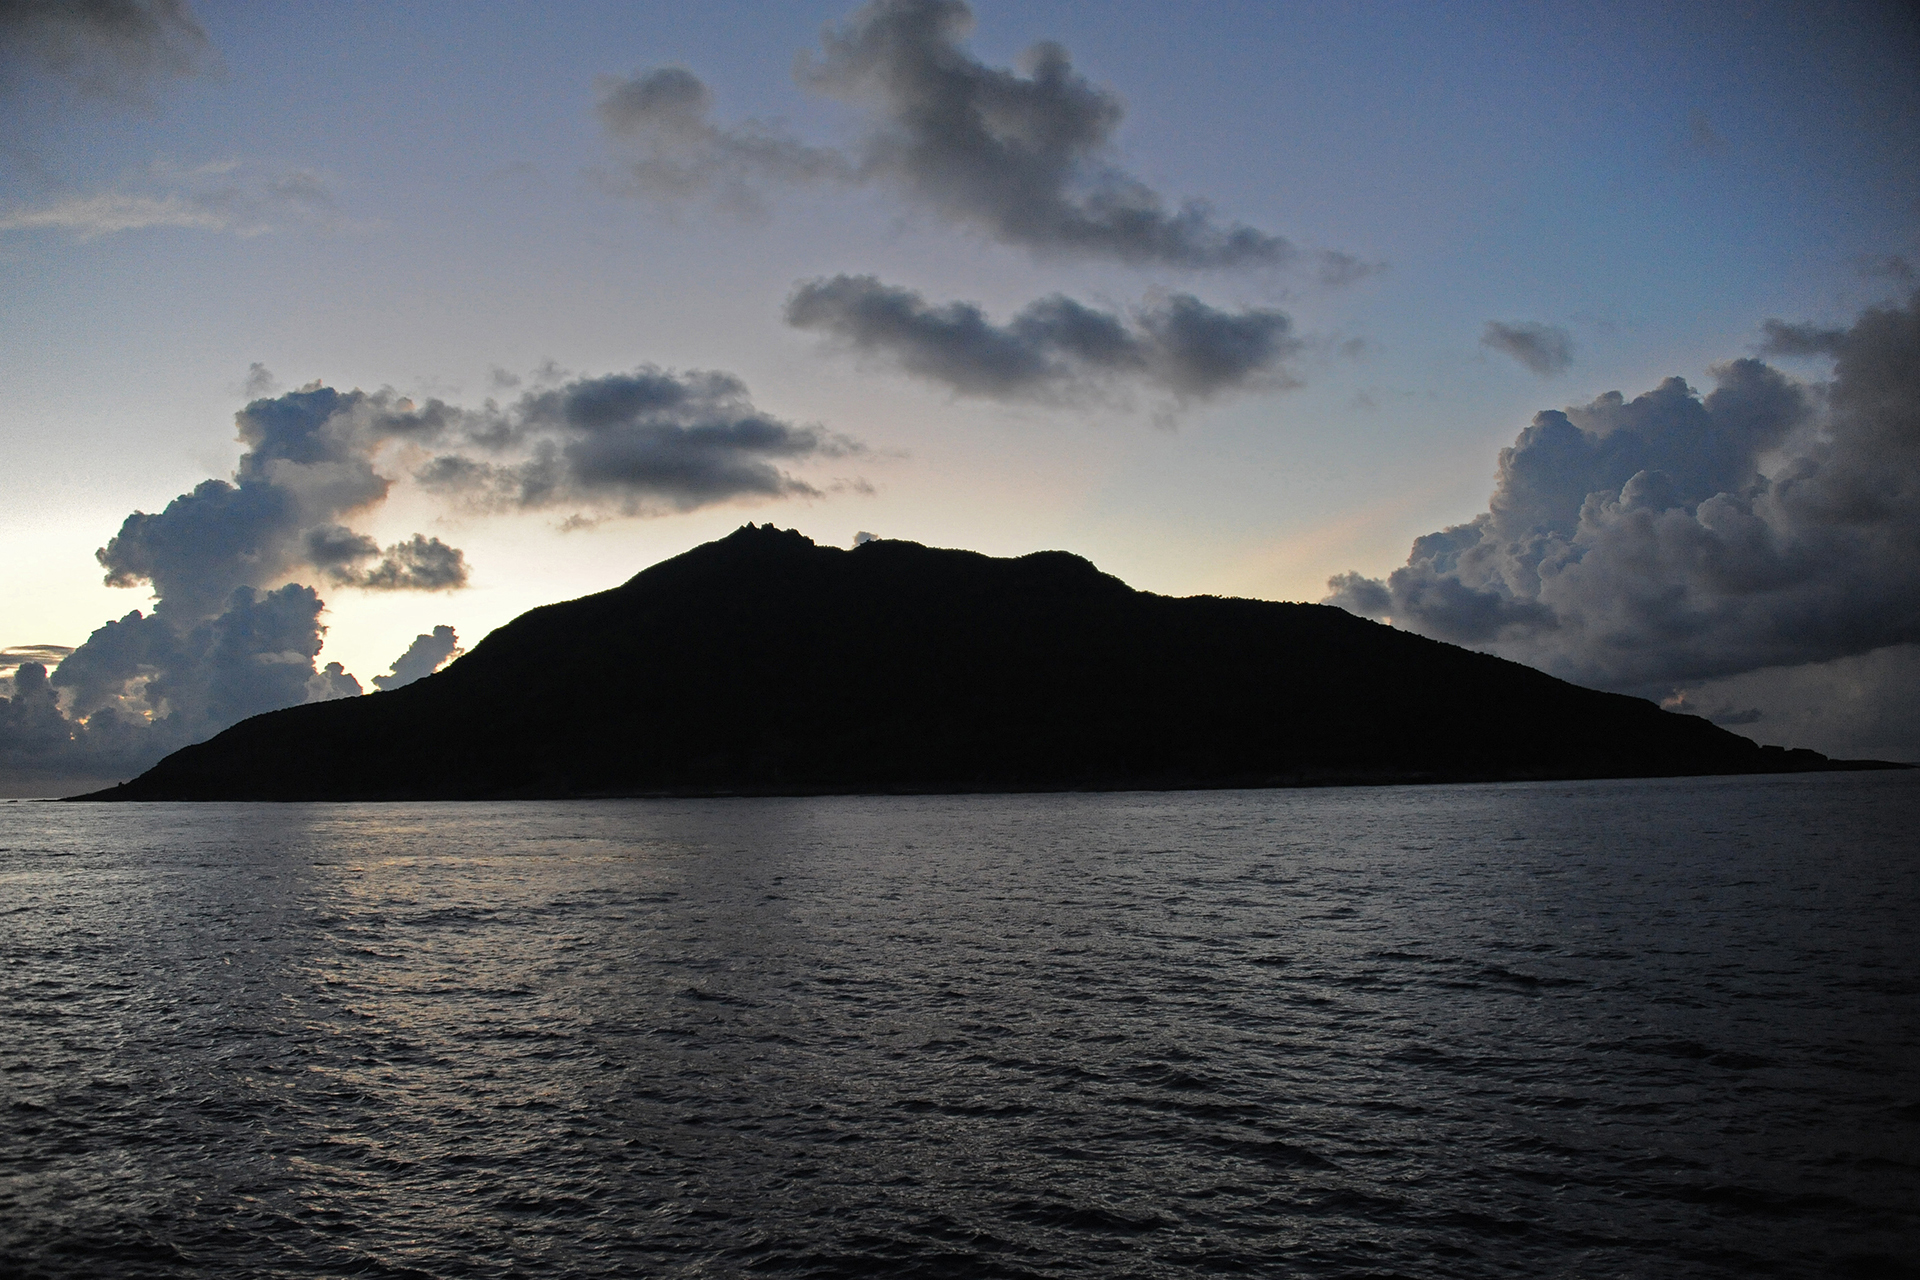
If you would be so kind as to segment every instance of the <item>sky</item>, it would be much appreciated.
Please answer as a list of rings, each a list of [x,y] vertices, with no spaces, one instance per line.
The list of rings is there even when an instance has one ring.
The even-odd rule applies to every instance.
[[[1763,743],[1920,760],[1920,128],[1920,20],[1899,4],[1119,3],[326,4],[29,0],[0,10],[0,697],[0,790],[22,795],[128,773],[246,713],[415,679],[529,607],[598,590],[751,520],[847,546],[861,533],[1005,555],[1064,548],[1147,591],[1320,601],[1712,718]]]

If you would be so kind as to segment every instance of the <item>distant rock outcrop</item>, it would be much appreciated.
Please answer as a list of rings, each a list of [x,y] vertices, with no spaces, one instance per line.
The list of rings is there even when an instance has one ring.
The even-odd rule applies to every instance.
[[[262,714],[174,754],[137,779],[90,799],[317,800],[1213,787],[1365,782],[1537,779],[1789,771],[1835,767],[1818,754],[1759,747],[1702,719],[1665,712],[1648,701],[1581,688],[1512,662],[1429,640],[1319,605],[1140,593],[1070,553],[1042,552],[1010,560],[875,538],[849,550],[820,547],[798,533],[751,526],[651,568],[614,590],[525,613],[444,670],[401,689]]]

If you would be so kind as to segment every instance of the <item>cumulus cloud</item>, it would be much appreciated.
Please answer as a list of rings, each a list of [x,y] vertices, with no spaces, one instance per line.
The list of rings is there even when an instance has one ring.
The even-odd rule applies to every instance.
[[[363,688],[357,678],[345,671],[343,664],[336,661],[328,664],[309,678],[306,685],[308,702],[327,701],[362,695]]]
[[[1469,522],[1416,539],[1407,564],[1380,581],[1352,573],[1331,580],[1331,602],[1438,638],[1485,648],[1587,684],[1656,696],[1738,674],[1842,659],[1920,642],[1920,293],[1903,305],[1869,309],[1845,330],[1768,322],[1769,350],[1833,359],[1831,382],[1804,384],[1755,359],[1738,359],[1715,369],[1716,387],[1703,397],[1677,377],[1632,400],[1611,392],[1584,406],[1542,412],[1501,456],[1489,509]],[[1748,694],[1726,703],[1697,703],[1712,713],[1737,716],[1755,707]]]
[[[239,440],[246,446],[230,479],[208,479],[155,513],[133,512],[97,555],[110,586],[150,585],[157,603],[104,624],[69,654],[21,652],[10,705],[0,720],[0,763],[16,772],[95,777],[136,773],[167,753],[254,714],[311,700],[358,694],[361,687],[338,663],[314,667],[324,634],[321,595],[296,577],[376,591],[453,589],[465,585],[468,571],[461,551],[420,533],[385,548],[347,523],[385,500],[392,483],[374,464],[383,446],[444,431],[459,413],[436,401],[419,406],[388,391],[343,393],[315,384],[279,397],[254,399],[235,416]]]
[[[14,786],[31,779],[125,777],[141,771],[174,749],[205,738],[242,718],[306,701],[325,627],[318,620],[324,606],[312,588],[291,583],[273,592],[237,587],[220,613],[188,623],[137,611],[103,625],[48,674],[45,663],[23,663],[14,674],[12,697],[0,706],[0,782]]]
[[[27,68],[66,80],[84,95],[145,105],[158,83],[205,73],[216,64],[209,40],[183,0],[9,0],[0,6],[0,87]]]
[[[1483,345],[1512,357],[1534,373],[1544,376],[1552,376],[1566,371],[1573,364],[1573,346],[1571,335],[1564,329],[1535,322],[1508,323],[1490,320],[1486,323],[1481,340]]]
[[[635,191],[670,197],[711,190],[748,204],[756,179],[886,184],[924,207],[1000,242],[1034,251],[1188,269],[1310,265],[1325,284],[1344,284],[1372,269],[1348,253],[1305,254],[1279,235],[1220,218],[1202,199],[1173,203],[1117,163],[1111,141],[1124,113],[1119,98],[1076,72],[1064,47],[1049,41],[1031,47],[1018,70],[991,67],[974,58],[962,43],[972,28],[973,12],[960,0],[873,0],[823,36],[820,56],[801,60],[796,73],[805,86],[866,109],[866,135],[851,153],[807,145],[779,127],[757,122],[726,128],[711,120],[711,92],[692,72],[672,66],[599,82],[598,113],[612,137],[638,150],[628,170]]]
[[[418,635],[406,651],[390,665],[389,674],[373,676],[373,684],[382,691],[397,689],[425,677],[462,652],[454,628],[442,625],[434,628],[431,633]]]
[[[353,225],[338,213],[326,176],[311,171],[263,172],[238,161],[224,161],[189,168],[157,163],[121,181],[120,189],[64,194],[37,204],[18,203],[0,211],[0,232],[60,232],[82,241],[123,233],[157,229],[184,229],[252,237],[299,226],[336,231]]]
[[[438,540],[415,533],[408,541],[387,547],[378,563],[344,579],[348,584],[375,590],[437,590],[457,588],[466,584],[468,573],[463,552]]]
[[[800,283],[786,305],[788,324],[826,334],[852,351],[891,360],[912,375],[942,384],[958,394],[1001,399],[1055,399],[1068,389],[1126,378],[1191,401],[1258,384],[1289,385],[1282,363],[1302,346],[1284,313],[1265,309],[1218,310],[1187,294],[1176,294],[1127,315],[1091,308],[1058,294],[1031,303],[1002,326],[992,323],[981,308],[969,302],[929,303],[921,294],[865,276],[839,276]]]
[[[447,429],[421,437],[452,445],[415,472],[418,481],[432,491],[459,496],[482,507],[536,509],[566,506],[609,509],[634,516],[680,512],[727,501],[818,496],[821,490],[784,469],[802,462],[860,452],[859,443],[814,427],[788,423],[755,408],[744,382],[728,373],[705,371],[676,372],[645,365],[632,373],[580,378],[527,391],[510,404],[464,414]]]
[[[420,535],[382,550],[373,539],[353,531],[343,520],[382,503],[393,483],[375,467],[375,455],[386,440],[438,433],[458,413],[437,400],[420,407],[390,392],[342,392],[316,384],[280,396],[253,400],[235,416],[239,438],[246,446],[231,481],[210,478],[157,513],[134,512],[97,555],[110,586],[150,583],[159,600],[156,613],[201,618],[219,610],[239,586],[265,587],[309,569],[337,584],[383,589],[446,589],[465,585],[466,567],[460,551]]]
[[[131,710],[137,702],[162,719],[179,718],[172,726],[185,741],[252,715],[303,701],[325,628],[318,622],[325,605],[312,587],[292,583],[267,593],[243,586],[235,589],[221,612],[183,629],[159,614],[131,613],[98,629],[52,673],[51,684],[70,693],[67,709],[74,715],[92,717],[102,709]]]

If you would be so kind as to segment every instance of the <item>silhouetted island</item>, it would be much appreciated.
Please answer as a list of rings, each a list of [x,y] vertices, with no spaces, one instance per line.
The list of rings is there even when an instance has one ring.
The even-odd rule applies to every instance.
[[[171,755],[136,780],[86,798],[145,800],[343,800],[1183,788],[1754,773],[1846,767],[1815,753],[1767,747],[1638,698],[1583,689],[1519,664],[1409,634],[1326,606],[1211,597],[1172,598],[1136,591],[1073,554],[1046,551],[1007,560],[885,539],[848,550],[818,546],[799,533],[749,525],[596,595],[532,610],[496,631],[443,671],[401,689],[263,714]]]

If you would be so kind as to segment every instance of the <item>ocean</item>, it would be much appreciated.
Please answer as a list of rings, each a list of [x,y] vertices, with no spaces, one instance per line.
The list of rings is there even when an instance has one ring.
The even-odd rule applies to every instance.
[[[0,1273],[12,1277],[1048,1276],[1697,1277],[1920,1276],[1920,773],[1880,773],[1416,788],[995,796],[333,805],[0,804]]]

